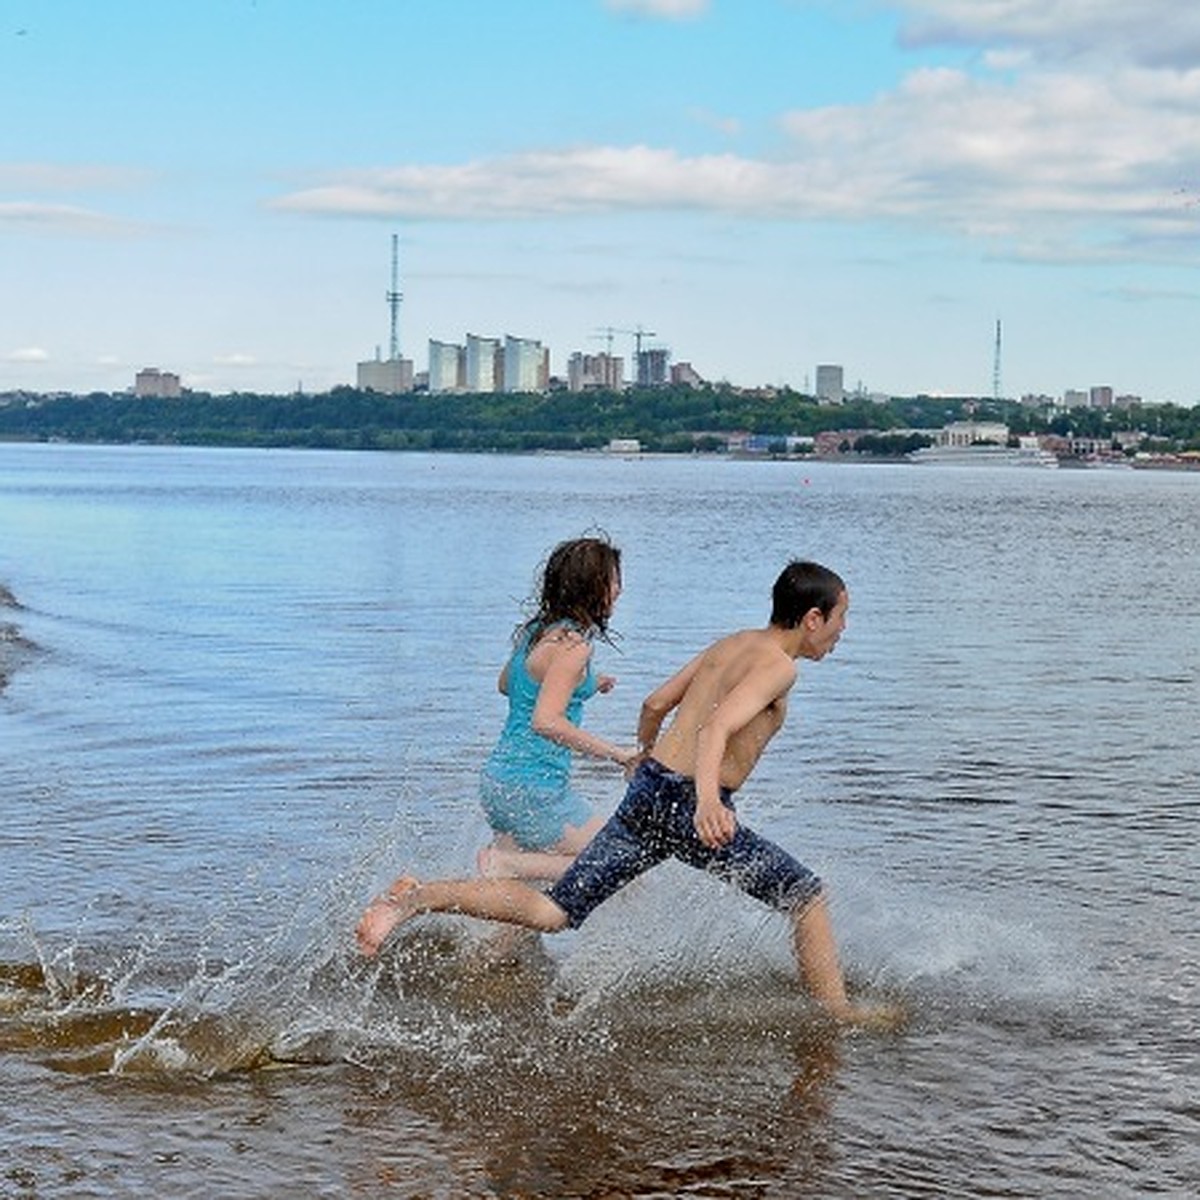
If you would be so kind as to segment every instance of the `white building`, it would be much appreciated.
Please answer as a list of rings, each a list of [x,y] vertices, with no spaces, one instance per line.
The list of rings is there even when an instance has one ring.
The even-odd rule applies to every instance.
[[[503,353],[503,391],[508,392],[538,392],[546,390],[549,380],[549,354],[540,341],[506,335]]]
[[[503,380],[503,354],[499,340],[495,338],[482,337],[467,333],[465,348],[465,373],[464,386],[468,393],[491,393],[497,391]]]
[[[464,348],[460,345],[430,339],[429,346],[428,389],[430,393],[458,392],[465,389],[466,373],[466,360]]]
[[[954,422],[943,427],[937,434],[937,445],[942,446],[964,447],[982,443],[988,443],[1006,446],[1009,438],[1009,430],[1007,424],[991,422]]]

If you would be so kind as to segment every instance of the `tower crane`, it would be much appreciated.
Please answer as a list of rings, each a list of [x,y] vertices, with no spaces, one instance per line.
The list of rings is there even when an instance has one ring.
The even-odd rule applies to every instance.
[[[658,336],[652,331],[647,330],[640,324],[634,329],[617,328],[610,326],[600,327],[594,336],[606,338],[606,351],[611,357],[613,338],[615,334],[622,334],[632,336],[635,340],[635,355],[640,356],[642,349],[642,339]]]

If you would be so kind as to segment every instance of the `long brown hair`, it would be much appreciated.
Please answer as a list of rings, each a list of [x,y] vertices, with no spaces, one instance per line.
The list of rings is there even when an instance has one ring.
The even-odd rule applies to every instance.
[[[563,620],[572,622],[587,636],[607,636],[612,604],[613,579],[620,580],[621,551],[604,536],[578,538],[560,543],[551,551],[542,570],[536,610],[518,631],[531,630],[535,633]]]

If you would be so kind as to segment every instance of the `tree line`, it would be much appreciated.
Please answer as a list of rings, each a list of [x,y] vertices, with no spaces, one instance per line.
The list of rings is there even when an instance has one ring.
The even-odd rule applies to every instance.
[[[876,401],[852,398],[839,405],[826,405],[795,391],[747,392],[724,386],[677,387],[621,391],[384,395],[343,386],[321,394],[187,393],[178,398],[139,398],[126,393],[73,396],[13,396],[0,405],[0,439],[19,440],[392,450],[459,450],[484,451],[580,450],[601,448],[614,439],[637,439],[645,450],[663,452],[722,450],[730,434],[742,432],[768,439],[815,436],[833,431],[870,430],[873,435],[858,442],[858,453],[902,454],[914,444],[907,430],[935,428],[964,418],[1005,421],[1014,434],[1046,432],[1101,437],[1129,428],[1143,429],[1167,449],[1200,448],[1200,410],[1167,405],[1133,411],[1081,409],[1059,414],[1028,409],[1011,402],[923,396]]]

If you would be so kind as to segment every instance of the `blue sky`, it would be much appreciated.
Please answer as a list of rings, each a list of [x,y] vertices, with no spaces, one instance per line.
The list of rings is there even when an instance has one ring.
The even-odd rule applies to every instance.
[[[216,391],[317,391],[354,380],[354,362],[388,349],[391,235],[401,238],[400,350],[424,370],[429,338],[460,342],[467,333],[542,339],[559,374],[572,350],[603,350],[606,328],[643,329],[710,380],[811,387],[817,363],[842,363],[848,385],[889,393],[991,394],[996,320],[1003,328],[1001,390],[1008,395],[1099,386],[1188,405],[1200,399],[1200,10],[1162,0],[535,0],[0,0],[0,390],[121,390],[144,365],[179,372],[186,387]],[[630,357],[634,338],[618,332],[612,350]]]

